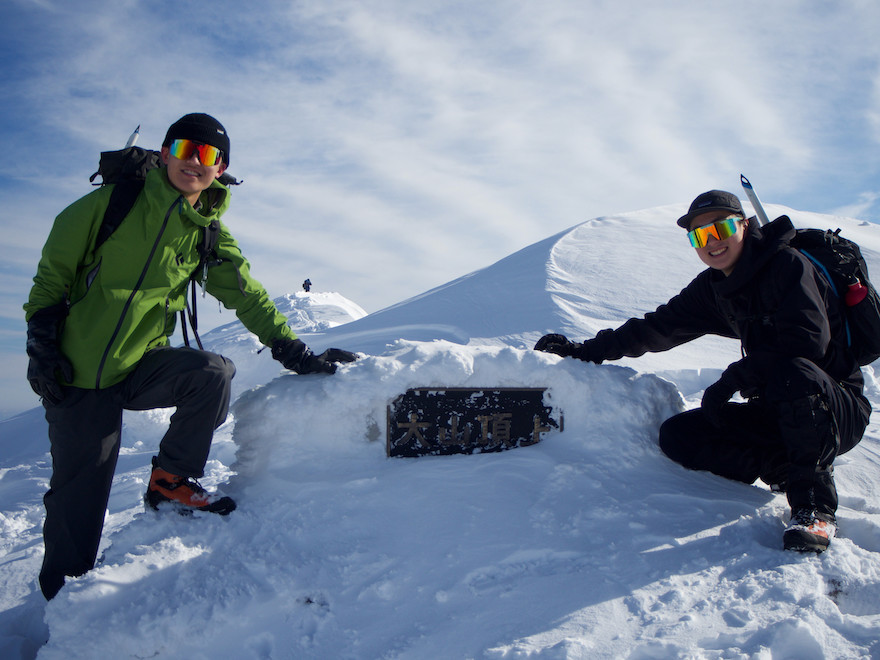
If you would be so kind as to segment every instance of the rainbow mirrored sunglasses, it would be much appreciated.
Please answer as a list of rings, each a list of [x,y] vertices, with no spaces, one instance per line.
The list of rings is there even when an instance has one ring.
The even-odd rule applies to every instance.
[[[188,160],[192,157],[193,153],[197,153],[201,164],[209,167],[218,164],[222,159],[222,151],[216,147],[186,139],[174,139],[169,146],[170,155],[181,160]]]
[[[698,227],[688,232],[687,235],[693,248],[699,248],[703,247],[707,244],[710,234],[720,241],[731,237],[735,234],[738,228],[736,224],[744,219],[738,215],[732,215],[704,226]]]

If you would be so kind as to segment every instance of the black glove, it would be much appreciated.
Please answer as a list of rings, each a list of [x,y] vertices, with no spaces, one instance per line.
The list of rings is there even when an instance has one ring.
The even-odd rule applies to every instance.
[[[64,395],[64,388],[57,378],[57,372],[60,371],[64,381],[69,382],[73,380],[73,371],[71,363],[61,352],[58,345],[58,332],[60,322],[66,317],[68,309],[66,303],[61,303],[37,311],[28,322],[26,351],[29,358],[27,377],[34,392],[53,405],[59,404]]]
[[[573,357],[585,361],[600,364],[603,360],[594,347],[593,339],[582,343],[572,342],[563,335],[559,334],[549,334],[540,338],[533,349],[566,357]]]
[[[534,350],[555,354],[564,357],[572,356],[575,344],[561,334],[547,334],[540,338],[534,347]]]
[[[354,362],[357,358],[356,354],[341,349],[331,348],[316,356],[300,339],[280,339],[274,341],[272,347],[272,357],[280,362],[284,367],[299,374],[326,373],[332,374],[337,371],[336,362]]]
[[[719,429],[722,425],[721,413],[725,405],[737,390],[736,386],[732,384],[723,377],[718,381],[704,390],[704,393],[701,404],[701,408],[704,415],[711,424]]]

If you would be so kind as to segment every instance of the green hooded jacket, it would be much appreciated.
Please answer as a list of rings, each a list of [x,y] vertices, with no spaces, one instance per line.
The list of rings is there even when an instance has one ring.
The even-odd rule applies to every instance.
[[[224,213],[229,204],[229,190],[217,181],[201,194],[197,212],[169,182],[165,167],[148,171],[144,188],[128,215],[107,241],[95,249],[96,238],[113,187],[108,184],[69,205],[56,219],[43,250],[28,302],[24,306],[27,321],[38,310],[69,300],[69,312],[60,329],[60,350],[72,363],[74,376],[70,386],[99,390],[118,383],[133,370],[148,350],[168,344],[176,326],[176,313],[184,309],[188,285],[200,262],[197,246],[201,245],[204,227]],[[220,222],[220,236],[215,249],[219,262],[208,267],[204,283],[207,292],[235,311],[239,319],[265,346],[280,338],[297,338],[260,283],[250,276],[249,265],[227,228]]]

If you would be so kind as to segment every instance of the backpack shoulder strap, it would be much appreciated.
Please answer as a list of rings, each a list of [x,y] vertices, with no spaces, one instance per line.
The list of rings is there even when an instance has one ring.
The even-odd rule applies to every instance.
[[[204,259],[208,259],[214,250],[219,240],[220,226],[219,220],[215,218],[204,228],[203,235],[203,242],[199,249],[200,256]]]
[[[219,220],[215,219],[211,220],[207,226],[202,229],[202,242],[197,247],[200,259],[199,264],[191,276],[191,304],[187,301],[185,310],[181,310],[181,320],[184,342],[189,347],[189,342],[186,328],[187,320],[193,332],[194,337],[200,350],[204,350],[198,332],[196,283],[198,279],[204,288],[207,275],[208,267],[223,262],[218,259],[214,250],[219,240],[220,226]],[[241,279],[239,274],[240,287]]]
[[[110,197],[96,240],[95,249],[102,245],[113,233],[119,226],[131,210],[137,198],[146,183],[142,180],[134,179],[126,179],[115,184]]]

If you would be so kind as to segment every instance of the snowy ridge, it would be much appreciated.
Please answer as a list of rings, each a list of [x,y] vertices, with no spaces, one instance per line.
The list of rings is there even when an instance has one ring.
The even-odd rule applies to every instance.
[[[531,344],[549,328],[557,325],[557,309],[544,286],[548,258],[557,237],[551,237],[527,247],[486,268],[478,270],[398,304],[376,312],[360,320],[325,334],[329,338],[344,339],[354,348],[371,352],[382,351],[388,337],[422,341],[445,339],[458,343],[496,343],[514,344],[527,336]]]
[[[206,348],[232,359],[236,366],[236,375],[233,381],[233,399],[246,391],[275,377],[283,371],[279,363],[272,359],[271,352],[263,347],[254,335],[244,330],[243,326],[237,320],[216,328],[205,335],[204,340]],[[336,292],[295,292],[272,300],[280,311],[288,318],[288,325],[308,342],[309,333],[320,332],[365,317],[366,313],[360,306]]]
[[[330,292],[297,292],[274,299],[277,309],[288,317],[289,324],[297,333],[318,332],[365,317],[366,313],[360,306],[336,293]]]
[[[683,211],[678,205],[591,220],[409,301],[342,325],[304,330],[302,337],[316,352],[332,345],[360,351],[363,357],[331,377],[285,374],[242,328],[232,324],[202,337],[210,348],[231,356],[239,367],[232,416],[217,434],[203,483],[237,497],[240,508],[227,518],[204,515],[189,520],[145,513],[140,502],[151,457],[172,411],[128,414],[98,569],[68,584],[48,607],[34,588],[41,551],[41,501],[50,470],[40,415],[34,410],[1,423],[0,484],[0,656],[14,658],[174,657],[215,658],[800,658],[880,658],[880,426],[875,419],[860,446],[837,461],[841,535],[821,557],[781,551],[787,503],[760,483],[751,486],[685,470],[665,459],[656,447],[657,426],[673,412],[698,404],[701,392],[739,352],[737,343],[708,339],[662,354],[598,366],[533,352],[529,346],[545,331],[563,331],[578,339],[653,308],[681,289],[701,268],[673,220]],[[539,444],[496,454],[406,459],[384,457],[385,406],[411,386],[548,386],[550,403],[565,414],[565,431],[549,433]],[[770,213],[790,212],[797,226],[839,227],[861,243],[873,271],[880,273],[880,227],[768,206]],[[323,319],[298,293],[285,313],[306,323]],[[876,408],[880,392],[873,368],[867,367],[868,393]]]

